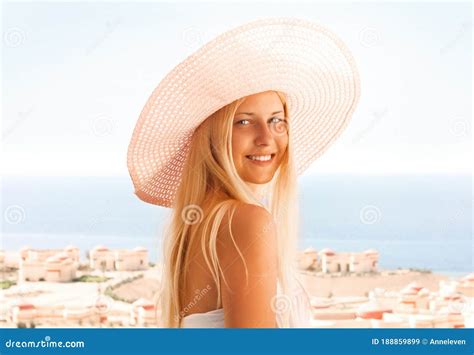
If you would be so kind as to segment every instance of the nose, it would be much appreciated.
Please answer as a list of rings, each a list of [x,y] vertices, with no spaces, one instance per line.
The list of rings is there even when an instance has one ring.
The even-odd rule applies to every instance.
[[[267,124],[258,124],[256,128],[256,134],[255,143],[258,145],[270,145],[270,144],[274,138],[272,132]]]

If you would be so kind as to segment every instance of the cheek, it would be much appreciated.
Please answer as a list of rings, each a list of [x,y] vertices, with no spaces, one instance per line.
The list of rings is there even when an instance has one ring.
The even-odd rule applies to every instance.
[[[246,138],[244,134],[234,133],[232,137],[232,152],[234,157],[237,157],[245,153],[246,142]]]
[[[287,135],[283,135],[285,136],[278,137],[278,138],[276,141],[279,149],[282,154],[287,148],[289,139]]]
[[[242,153],[242,141],[239,135],[233,134],[232,141],[232,152],[233,158],[235,163],[238,163],[240,159],[239,157]]]
[[[280,137],[276,142],[278,147],[279,153],[279,157],[277,165],[278,166],[280,165],[286,152],[288,145],[288,137],[286,136],[284,137]]]

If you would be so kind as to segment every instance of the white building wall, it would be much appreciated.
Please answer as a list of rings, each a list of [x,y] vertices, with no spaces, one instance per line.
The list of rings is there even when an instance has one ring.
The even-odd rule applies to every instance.
[[[322,272],[326,273],[343,272],[341,273],[360,272],[368,272],[377,270],[378,262],[378,254],[352,253],[336,253],[333,255],[324,253],[320,255],[321,261],[321,268]]]
[[[44,262],[28,261],[20,260],[19,266],[19,280],[23,282],[26,281],[36,282],[39,281],[46,280],[46,271],[45,267]]]
[[[116,270],[121,271],[127,271],[144,270],[148,268],[148,257],[147,252],[137,251],[123,250],[119,250],[121,251],[116,251],[115,258],[115,266]]]
[[[90,254],[90,266],[92,269],[101,270],[103,269],[107,271],[110,271],[115,269],[115,260],[114,253],[111,251],[91,251]]]

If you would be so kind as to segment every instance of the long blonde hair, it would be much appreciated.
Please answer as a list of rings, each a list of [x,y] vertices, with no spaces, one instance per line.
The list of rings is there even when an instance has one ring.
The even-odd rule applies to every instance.
[[[165,237],[163,251],[163,266],[161,282],[157,305],[159,326],[169,328],[180,327],[181,323],[183,302],[181,293],[186,277],[190,246],[195,242],[200,242],[204,257],[215,282],[218,294],[216,308],[220,307],[221,301],[220,280],[226,282],[219,263],[216,248],[217,232],[224,216],[228,213],[230,234],[233,239],[230,229],[232,217],[239,202],[258,205],[266,208],[272,213],[277,229],[278,277],[283,293],[287,294],[292,286],[292,276],[296,247],[296,241],[298,222],[296,172],[293,160],[293,152],[291,128],[291,120],[288,120],[288,145],[280,166],[266,190],[267,204],[258,201],[244,181],[240,178],[234,165],[232,154],[232,135],[233,119],[238,106],[245,100],[245,96],[225,106],[206,119],[194,132],[182,179],[175,198],[168,225],[165,229]],[[285,117],[289,119],[285,95],[276,91],[283,104]],[[290,309],[282,315],[283,328],[289,326]],[[205,216],[200,207],[207,199],[211,199],[209,211]],[[214,191],[222,192],[227,197],[223,200],[214,199]],[[202,227],[198,234],[198,226]]]

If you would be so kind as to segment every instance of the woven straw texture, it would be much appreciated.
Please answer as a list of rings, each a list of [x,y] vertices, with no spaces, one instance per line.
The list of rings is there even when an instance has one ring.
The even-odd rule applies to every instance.
[[[354,59],[344,43],[329,30],[311,22],[292,18],[271,18],[252,22],[223,33],[189,56],[166,75],[149,97],[139,117],[128,148],[127,163],[137,196],[143,201],[170,208],[178,187],[194,130],[208,117],[219,109],[241,97],[269,90],[277,90],[286,93],[294,145],[296,167],[299,174],[326,151],[346,127],[358,102],[360,94],[359,76]]]

